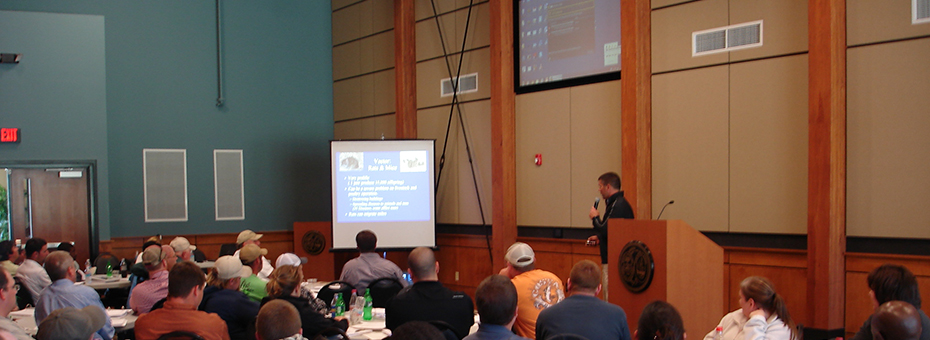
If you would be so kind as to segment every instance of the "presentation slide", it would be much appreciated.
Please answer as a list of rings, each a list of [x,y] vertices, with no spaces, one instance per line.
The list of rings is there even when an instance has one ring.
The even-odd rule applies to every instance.
[[[426,246],[435,247],[434,149],[435,140],[375,140],[371,141],[331,141],[333,222],[333,249],[356,249],[355,236],[361,230],[371,230],[378,236],[378,248],[387,249]]]
[[[520,87],[536,85],[589,76],[620,71],[620,0],[519,0],[516,28],[518,34],[517,49],[519,57],[518,78]]]

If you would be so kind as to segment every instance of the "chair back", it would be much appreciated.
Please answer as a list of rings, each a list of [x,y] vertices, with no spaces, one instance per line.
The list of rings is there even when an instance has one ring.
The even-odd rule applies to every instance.
[[[548,338],[548,340],[588,340],[587,338],[580,335],[568,333],[563,333],[565,334],[559,334]]]
[[[350,299],[351,291],[356,288],[350,284],[346,282],[340,281],[334,281],[323,286],[317,295],[317,297],[327,303],[327,307],[332,308],[331,303],[336,293],[342,293],[344,303],[348,307],[350,302],[349,299]]]
[[[199,249],[194,249],[192,252],[192,259],[196,262],[203,262],[207,259],[206,258],[205,254]]]
[[[95,274],[106,274],[106,268],[108,263],[110,263],[113,269],[117,272],[119,271],[120,262],[117,257],[109,253],[101,253],[94,262],[96,269]]]
[[[237,249],[237,244],[233,243],[231,244],[222,244],[220,248],[219,254],[217,258],[227,255],[234,255]]]
[[[442,333],[446,340],[459,340],[464,337],[459,337],[456,333],[453,327],[448,323],[444,321],[440,320],[432,320],[427,323],[435,327]]]
[[[164,298],[157,301],[157,302],[153,304],[152,309],[151,307],[150,312],[159,309],[163,308],[164,305],[167,299],[168,298]]]
[[[19,309],[23,309],[29,306],[34,306],[34,302],[30,292],[21,282],[20,278],[14,276],[14,281],[15,285],[19,287],[16,294],[17,304]]]
[[[158,336],[158,340],[204,340],[203,337],[193,332],[187,331],[174,331],[169,333],[164,334],[159,337]]]
[[[374,308],[385,308],[388,301],[404,288],[403,286],[399,281],[394,278],[380,278],[373,281],[368,285],[369,292],[372,298]],[[361,295],[364,295],[364,292],[357,292]]]

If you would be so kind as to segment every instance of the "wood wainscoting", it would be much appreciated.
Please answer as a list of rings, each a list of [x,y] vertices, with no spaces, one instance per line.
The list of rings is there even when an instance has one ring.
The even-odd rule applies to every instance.
[[[779,294],[783,296],[796,324],[809,325],[812,318],[807,306],[807,251],[801,250],[731,247],[724,247],[724,310],[731,311],[739,308],[738,286],[744,278],[757,275],[766,277],[774,283]],[[885,263],[894,263],[906,266],[917,276],[921,291],[930,293],[930,256],[893,255],[866,253],[846,253],[846,284],[845,327],[848,339],[854,334],[874,309],[869,298],[866,277],[871,270]],[[482,235],[437,234],[437,242],[439,249],[436,253],[440,266],[439,278],[442,283],[451,289],[463,291],[473,297],[478,284],[489,275],[498,273],[501,268],[493,268],[486,237]],[[584,258],[600,263],[598,248],[584,246],[584,240],[522,237],[517,240],[533,246],[537,259],[537,268],[553,272],[565,282],[573,265]],[[205,253],[208,259],[216,260],[221,244],[234,243],[238,233],[216,234],[165,235],[162,239],[166,244],[176,236],[184,236]],[[147,237],[121,237],[101,242],[100,249],[121,258],[133,258]],[[280,253],[293,252],[293,231],[263,231],[262,247],[267,248],[272,262]],[[345,262],[357,256],[355,252],[334,253],[334,273],[338,276]],[[386,257],[405,270],[408,252],[387,252]],[[689,330],[693,337],[701,337],[712,329],[702,330]],[[335,280],[337,277],[319,277],[320,280]],[[928,313],[928,308],[925,304],[922,309]]]

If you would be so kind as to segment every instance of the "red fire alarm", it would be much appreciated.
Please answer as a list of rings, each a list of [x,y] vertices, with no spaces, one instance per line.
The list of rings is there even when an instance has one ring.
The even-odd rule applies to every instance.
[[[0,128],[0,142],[5,143],[16,143],[20,142],[19,133],[19,128]]]
[[[536,166],[541,166],[542,164],[542,155],[540,154],[536,154],[535,156],[535,160],[534,162]]]

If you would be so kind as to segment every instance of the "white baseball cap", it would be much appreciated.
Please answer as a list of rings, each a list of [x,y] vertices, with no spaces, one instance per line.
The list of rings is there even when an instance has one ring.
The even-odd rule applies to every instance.
[[[295,254],[291,253],[283,253],[277,258],[275,267],[281,267],[286,265],[295,266],[299,266],[308,262],[307,258],[303,257],[299,257]]]
[[[250,276],[251,272],[250,268],[244,267],[239,259],[233,256],[226,255],[221,257],[215,261],[214,267],[217,271],[217,277],[222,280],[226,280],[238,277],[245,277]]]
[[[528,244],[521,242],[516,242],[508,248],[505,258],[507,261],[515,267],[522,268],[534,263],[535,259],[535,255],[533,250]]]
[[[168,244],[174,249],[175,253],[180,253],[189,250],[195,250],[196,246],[191,245],[188,239],[184,237],[177,237]]]

